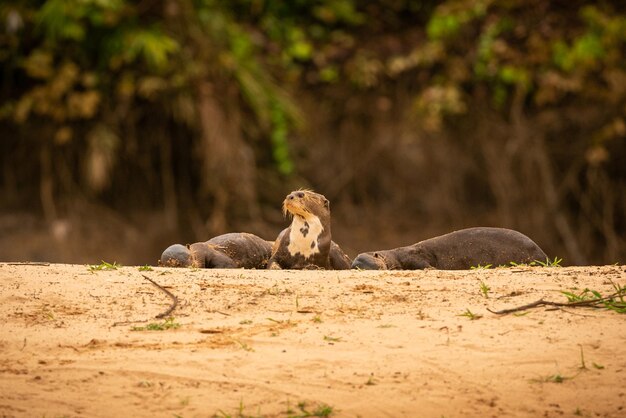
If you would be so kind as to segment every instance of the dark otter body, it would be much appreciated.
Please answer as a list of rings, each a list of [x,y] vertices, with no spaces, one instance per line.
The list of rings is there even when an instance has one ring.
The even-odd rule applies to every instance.
[[[363,253],[358,255],[352,264],[352,268],[376,270],[385,269],[397,269],[412,270],[428,268],[433,268],[447,270],[461,270],[480,265],[509,265],[510,262],[520,263],[529,263],[536,260],[544,261],[548,258],[538,245],[522,233],[509,229],[486,227],[478,227],[465,229],[422,241],[412,245],[395,249]]]
[[[264,269],[271,254],[272,243],[252,234],[246,233],[229,233],[217,236],[205,242],[196,243],[186,246],[175,244],[167,248],[163,253],[159,262],[160,266],[179,267],[216,268],[250,268]]]
[[[309,191],[301,190],[290,193],[283,202],[283,211],[293,216],[292,224],[281,232],[274,243],[271,257],[267,264],[269,269],[299,269],[312,268],[335,269],[349,269],[351,260],[331,238],[330,208],[328,200],[322,195]]]

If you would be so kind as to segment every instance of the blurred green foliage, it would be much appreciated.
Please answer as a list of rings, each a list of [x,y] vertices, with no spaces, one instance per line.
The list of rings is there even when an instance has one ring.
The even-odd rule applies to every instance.
[[[363,122],[379,116],[378,103],[393,103],[399,92],[411,102],[401,110],[417,122],[420,132],[439,133],[455,127],[477,107],[506,121],[521,113],[535,118],[534,129],[550,132],[549,141],[570,135],[567,126],[546,122],[566,114],[585,115],[571,141],[573,152],[586,155],[590,166],[608,160],[613,145],[626,136],[626,11],[621,1],[454,0],[436,1],[276,0],[26,0],[0,3],[0,129],[13,135],[4,142],[5,150],[56,147],[71,151],[61,162],[72,161],[57,174],[69,193],[85,187],[97,195],[107,191],[116,173],[124,181],[132,177],[121,171],[121,156],[137,162],[138,172],[157,172],[165,179],[169,163],[173,178],[184,171],[185,164],[162,162],[182,147],[194,163],[211,158],[213,150],[197,151],[207,147],[206,135],[219,135],[221,143],[251,150],[250,169],[274,174],[274,185],[299,175],[306,146],[295,148],[293,139],[310,126],[311,117],[301,110],[306,99],[322,106],[329,103],[361,104]],[[229,188],[220,176],[224,166],[206,164],[219,169],[203,173],[195,166],[171,184],[171,191],[189,179]],[[227,147],[227,155],[218,154],[223,161],[238,151]],[[220,107],[221,114],[206,111],[213,103]],[[341,115],[332,115],[330,123],[340,124]],[[348,139],[367,144],[368,136]],[[224,120],[205,120],[208,113]],[[328,132],[340,132],[339,126],[330,126]],[[238,166],[231,175],[247,172]],[[472,122],[489,124],[489,118]],[[568,158],[554,164],[567,165]],[[81,175],[86,164],[88,176]]]
[[[409,0],[362,2],[351,0],[300,0],[289,2],[266,0],[181,0],[132,2],[124,0],[51,0],[43,1],[18,1],[0,6],[0,63],[4,66],[1,116],[23,125],[37,117],[54,123],[57,141],[71,140],[75,124],[85,120],[99,120],[121,100],[147,100],[158,103],[180,103],[193,92],[196,79],[208,79],[216,83],[234,84],[262,133],[268,140],[278,170],[287,175],[295,169],[287,147],[289,134],[303,122],[296,103],[286,92],[305,86],[331,84],[344,88],[371,89],[418,72],[429,73],[415,93],[415,108],[427,128],[440,129],[443,117],[465,111],[473,88],[488,86],[494,105],[504,110],[514,90],[532,100],[535,106],[555,106],[573,94],[582,99],[604,95],[606,100],[623,91],[614,89],[608,76],[623,78],[626,18],[618,2],[581,2],[565,5],[537,1],[451,0],[440,2],[419,2]],[[193,105],[175,113],[194,124]]]

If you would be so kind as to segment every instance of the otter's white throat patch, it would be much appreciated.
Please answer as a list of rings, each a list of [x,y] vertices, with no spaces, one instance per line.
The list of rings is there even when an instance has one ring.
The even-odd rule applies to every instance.
[[[294,256],[299,253],[306,258],[310,257],[311,255],[319,253],[318,238],[324,229],[321,222],[317,216],[311,216],[306,218],[296,215],[293,219],[289,236],[289,241],[288,250],[290,255]]]

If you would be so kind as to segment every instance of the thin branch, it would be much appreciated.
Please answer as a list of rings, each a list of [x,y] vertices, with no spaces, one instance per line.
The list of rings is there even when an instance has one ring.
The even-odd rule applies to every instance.
[[[624,295],[624,291],[621,290],[608,296],[596,299],[562,303],[563,302],[554,302],[541,299],[531,303],[517,307],[496,311],[486,308],[489,312],[500,315],[521,311],[537,307],[544,306],[567,307],[600,307],[599,305],[605,302],[610,301],[617,297]]]
[[[28,261],[24,262],[14,262],[2,263],[2,264],[8,265],[37,266],[50,266],[50,263],[48,262],[37,262]]]
[[[543,306],[547,303],[542,299],[539,300],[519,307],[506,309],[497,311],[494,311],[489,308],[487,308],[488,311],[492,313],[501,315],[524,310],[540,306]]]
[[[173,302],[169,308],[165,311],[162,313],[158,314],[155,318],[160,319],[169,316],[174,310],[177,307],[178,303],[178,298],[169,291],[151,279],[145,275],[142,274],[143,277],[149,281],[156,287],[165,293],[171,298]]]

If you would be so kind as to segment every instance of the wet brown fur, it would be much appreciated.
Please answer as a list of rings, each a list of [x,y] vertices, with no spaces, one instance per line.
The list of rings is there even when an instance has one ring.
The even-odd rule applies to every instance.
[[[175,244],[167,248],[163,253],[159,262],[160,266],[175,267],[216,268],[249,268],[264,269],[271,254],[272,243],[252,234],[246,233],[230,233],[217,236],[205,242],[199,242],[185,246]]]
[[[541,248],[528,237],[517,231],[501,228],[481,227],[460,230],[419,242],[409,246],[359,254],[354,260],[351,268],[379,270],[393,270],[397,269],[412,270],[431,268],[450,270],[468,269],[474,266],[491,264],[492,266],[507,265],[512,262],[519,263],[529,263],[536,260],[544,261],[547,257]]]
[[[268,263],[268,268],[302,269],[307,268],[342,269],[349,269],[351,261],[338,245],[331,240],[331,223],[329,202],[324,196],[307,189],[299,189],[289,194],[283,202],[282,207],[283,214],[293,219],[297,216],[304,219],[314,215],[320,220],[323,230],[317,240],[319,252],[306,257],[300,254],[292,255],[288,249],[290,238],[291,226],[283,230],[276,239],[272,251],[272,255]]]

